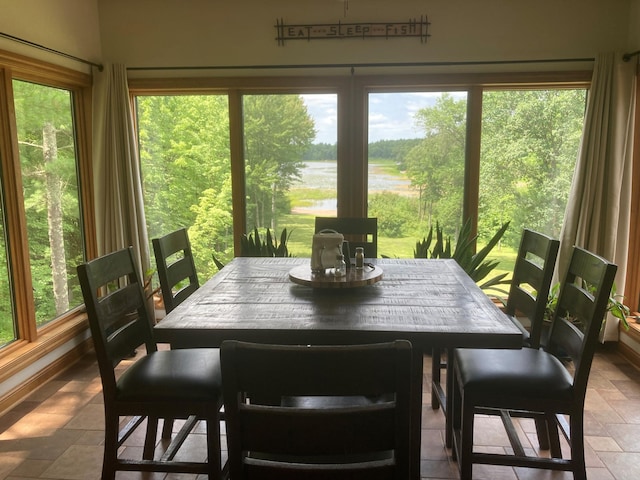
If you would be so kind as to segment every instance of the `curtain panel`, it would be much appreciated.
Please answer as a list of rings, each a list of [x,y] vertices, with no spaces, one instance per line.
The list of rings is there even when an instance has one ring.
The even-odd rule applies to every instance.
[[[622,53],[612,52],[597,55],[595,63],[592,82],[588,97],[583,135],[560,238],[561,244],[558,262],[558,278],[563,279],[571,254],[571,250],[574,245],[580,246],[617,264],[616,291],[622,294],[626,275],[630,220],[632,161],[635,96],[635,62],[623,62]],[[618,341],[618,320],[609,315],[601,334],[601,341]]]
[[[128,89],[126,67],[119,64],[105,65],[104,71],[95,74],[94,87],[94,130],[93,134],[94,144],[93,148],[95,201],[96,209],[96,229],[98,254],[103,255],[126,247],[133,246],[140,273],[145,279],[150,268],[150,255],[144,208],[138,149]]]

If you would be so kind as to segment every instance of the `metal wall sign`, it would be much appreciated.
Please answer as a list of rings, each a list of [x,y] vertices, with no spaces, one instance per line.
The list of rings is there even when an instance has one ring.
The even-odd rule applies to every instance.
[[[337,23],[315,24],[285,24],[283,19],[277,19],[275,27],[277,31],[276,39],[279,45],[284,45],[285,41],[296,40],[329,40],[336,39],[399,38],[416,37],[420,39],[421,43],[426,43],[430,35],[428,30],[429,24],[426,14],[418,19],[414,18],[406,22],[395,22]]]

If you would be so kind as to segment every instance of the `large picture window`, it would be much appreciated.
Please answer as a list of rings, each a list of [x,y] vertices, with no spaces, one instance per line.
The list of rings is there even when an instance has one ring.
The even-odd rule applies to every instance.
[[[46,64],[39,73],[39,62],[30,61],[26,65],[22,59],[6,54],[0,56],[0,165],[2,170],[0,196],[0,347],[32,348],[46,332],[56,332],[47,337],[59,341],[76,335],[75,326],[81,321],[78,308],[83,302],[75,267],[86,259],[87,244],[95,248],[94,233],[86,229],[85,206],[90,203],[91,185],[83,185],[80,178],[88,178],[90,170],[88,152],[87,123],[79,120],[88,118],[86,99],[91,79],[88,75]]]
[[[217,271],[214,258],[224,263],[233,257],[233,228],[231,171],[229,147],[229,125],[228,100],[226,95],[185,95],[155,96],[137,96],[137,108],[143,191],[148,234],[150,239],[162,236],[183,227],[188,228],[197,270],[203,281]]]
[[[426,235],[432,225],[438,224],[447,235],[455,236],[462,222],[465,166],[466,118],[466,92],[394,92],[392,93],[369,93],[368,144],[368,214],[378,218],[378,234],[379,250],[382,255],[406,257],[412,256],[416,241]]]
[[[37,325],[41,326],[83,302],[75,267],[84,260],[78,175],[71,93],[65,90],[23,81],[14,80],[13,85],[25,211],[29,244],[29,256]]]

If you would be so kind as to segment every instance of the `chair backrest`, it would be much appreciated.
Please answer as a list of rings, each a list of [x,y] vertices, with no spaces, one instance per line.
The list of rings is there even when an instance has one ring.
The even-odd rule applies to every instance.
[[[410,416],[409,411],[411,356],[411,344],[403,340],[391,343],[351,346],[297,346],[263,345],[232,341],[223,342],[221,349],[221,359],[230,471],[233,479],[259,478],[352,479],[409,479]],[[279,399],[290,397],[325,396],[363,396],[381,400],[311,408],[281,405]]]
[[[80,265],[77,269],[97,358],[105,396],[115,395],[115,379],[114,368],[121,360],[130,356],[133,351],[144,343],[148,352],[155,351],[156,347],[153,337],[151,317],[141,281],[135,265],[132,248],[130,247],[103,256]]]
[[[345,240],[349,241],[351,255],[353,258],[356,247],[364,247],[365,257],[372,258],[377,258],[377,238],[378,234],[377,221],[377,217],[361,218],[335,217],[315,217],[315,233],[328,229],[334,230],[344,235]]]
[[[574,370],[573,381],[576,399],[584,399],[593,356],[597,345],[599,332],[602,326],[616,272],[617,266],[596,255],[578,247],[574,247],[569,267],[564,281],[561,285],[556,309],[546,350],[558,356],[572,361]]]
[[[153,248],[155,253],[157,272],[161,288],[166,314],[171,311],[200,287],[187,230],[183,228],[159,238],[152,239]]]
[[[538,349],[543,328],[543,320],[559,247],[559,241],[548,236],[525,228],[522,235],[515,264],[505,311],[510,316],[523,315],[530,321],[530,332],[527,345]]]

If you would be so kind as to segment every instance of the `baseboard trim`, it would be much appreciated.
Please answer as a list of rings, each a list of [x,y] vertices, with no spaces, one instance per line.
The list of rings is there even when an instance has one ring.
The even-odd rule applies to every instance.
[[[636,368],[640,369],[640,354],[635,350],[631,347],[625,343],[621,341],[622,342],[617,342],[617,349],[619,354],[623,357],[631,364]]]
[[[19,386],[9,392],[0,398],[0,415],[9,410],[48,381],[67,369],[93,348],[92,340],[89,338],[67,352],[40,370],[26,381],[22,382]]]

